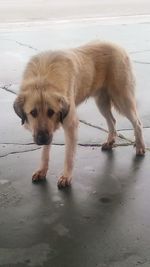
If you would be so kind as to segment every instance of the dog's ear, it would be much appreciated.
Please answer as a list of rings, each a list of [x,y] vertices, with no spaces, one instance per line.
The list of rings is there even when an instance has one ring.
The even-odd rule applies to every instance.
[[[26,115],[23,109],[24,101],[24,97],[20,95],[19,95],[14,102],[13,107],[16,113],[21,119],[22,126],[24,124],[27,119]]]
[[[64,119],[65,119],[69,112],[70,107],[67,100],[65,99],[67,98],[61,97],[60,101],[61,105],[61,111],[60,109],[59,115],[60,117],[59,118],[61,123],[63,123]]]

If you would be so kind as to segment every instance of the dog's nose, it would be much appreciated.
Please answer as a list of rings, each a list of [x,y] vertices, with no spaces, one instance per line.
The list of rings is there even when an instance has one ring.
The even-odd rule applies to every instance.
[[[36,137],[35,138],[35,142],[39,145],[47,145],[51,143],[52,139],[52,135],[49,135],[48,131],[39,131]]]

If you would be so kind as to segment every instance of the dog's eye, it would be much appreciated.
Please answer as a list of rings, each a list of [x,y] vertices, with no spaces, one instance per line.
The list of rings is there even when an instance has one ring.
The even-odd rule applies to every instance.
[[[36,118],[38,114],[37,109],[33,109],[30,113],[34,118]]]
[[[49,118],[53,116],[54,112],[53,110],[49,108],[47,112],[47,114]]]

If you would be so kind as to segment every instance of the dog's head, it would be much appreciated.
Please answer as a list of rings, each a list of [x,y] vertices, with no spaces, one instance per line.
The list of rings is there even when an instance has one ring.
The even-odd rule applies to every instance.
[[[54,131],[59,127],[66,117],[69,111],[69,106],[67,98],[60,93],[55,86],[48,84],[43,84],[39,82],[35,84],[33,81],[24,85],[20,93],[16,99],[14,103],[14,109],[16,113],[21,119],[23,125],[32,132],[35,143],[39,145],[47,145],[51,143]]]

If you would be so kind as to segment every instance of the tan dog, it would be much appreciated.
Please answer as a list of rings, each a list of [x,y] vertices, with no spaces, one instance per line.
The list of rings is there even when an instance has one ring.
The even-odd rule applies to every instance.
[[[100,111],[107,121],[109,131],[108,138],[102,149],[108,150],[112,148],[116,138],[115,120],[111,111],[112,105],[122,114],[128,118],[134,127],[136,144],[136,155],[144,155],[145,151],[145,147],[142,134],[141,122],[137,113],[135,97],[134,91],[135,87],[135,82],[129,57],[125,50],[113,44],[101,42],[92,43],[70,50],[51,52],[43,52],[33,57],[28,63],[23,76],[20,92],[14,104],[15,111],[22,120],[22,124],[32,132],[35,143],[43,146],[41,165],[38,171],[33,174],[32,181],[38,181],[46,177],[49,159],[49,151],[54,131],[61,125],[64,129],[66,142],[65,158],[63,175],[58,179],[58,187],[64,187],[70,184],[72,176],[77,139],[78,117],[77,119],[76,107],[90,96],[94,97],[96,103]]]

